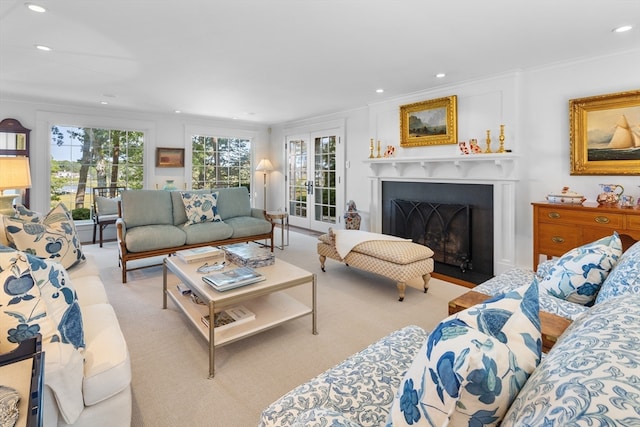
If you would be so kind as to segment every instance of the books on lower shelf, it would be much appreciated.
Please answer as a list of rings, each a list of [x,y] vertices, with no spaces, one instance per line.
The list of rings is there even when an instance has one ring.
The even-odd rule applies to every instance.
[[[184,262],[190,263],[205,259],[218,257],[224,255],[223,251],[217,248],[210,246],[201,247],[188,249],[177,251],[175,253],[178,258]]]
[[[234,269],[218,272],[203,276],[203,280],[215,289],[219,291],[224,291],[251,284],[267,279],[266,277],[252,268],[248,267],[239,267]]]
[[[249,310],[243,305],[229,308],[215,313],[214,318],[214,328],[217,330],[221,330],[244,323],[251,320],[255,319],[255,314]],[[201,318],[202,322],[209,328],[209,324],[210,316],[207,314]]]

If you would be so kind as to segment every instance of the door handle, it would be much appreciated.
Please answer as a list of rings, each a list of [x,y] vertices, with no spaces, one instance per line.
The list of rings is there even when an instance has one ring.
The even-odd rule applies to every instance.
[[[313,186],[313,181],[307,181],[306,185],[307,189],[307,193],[310,195],[314,194],[313,193],[314,185]]]

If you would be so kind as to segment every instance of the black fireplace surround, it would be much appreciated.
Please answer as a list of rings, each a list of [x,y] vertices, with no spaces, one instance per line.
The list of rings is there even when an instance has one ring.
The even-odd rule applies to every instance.
[[[426,245],[434,251],[435,272],[452,278],[475,284],[482,283],[493,276],[493,186],[486,184],[468,184],[382,181],[382,233],[411,239],[416,243]]]

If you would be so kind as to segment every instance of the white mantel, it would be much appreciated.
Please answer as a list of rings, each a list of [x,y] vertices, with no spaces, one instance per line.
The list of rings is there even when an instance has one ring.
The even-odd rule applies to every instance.
[[[369,177],[371,202],[370,209],[371,214],[370,223],[371,231],[382,232],[382,181],[482,184],[493,185],[494,213],[494,274],[499,274],[516,265],[515,222],[516,207],[515,192],[519,178],[517,174],[519,157],[510,153],[499,154],[479,154],[444,157],[422,158],[376,158],[363,160],[370,168],[372,173]]]

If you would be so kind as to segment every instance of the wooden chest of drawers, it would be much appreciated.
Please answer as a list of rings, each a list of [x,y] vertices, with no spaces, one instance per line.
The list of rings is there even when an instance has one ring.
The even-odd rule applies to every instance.
[[[554,256],[559,256],[576,247],[610,235],[616,230],[621,237],[624,249],[640,239],[640,211],[639,207],[627,208],[622,208],[615,206],[600,206],[594,203],[584,203],[583,205],[555,204],[545,202],[533,203],[533,267],[535,271],[540,260],[540,255],[546,255],[546,260]]]

